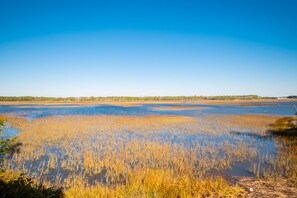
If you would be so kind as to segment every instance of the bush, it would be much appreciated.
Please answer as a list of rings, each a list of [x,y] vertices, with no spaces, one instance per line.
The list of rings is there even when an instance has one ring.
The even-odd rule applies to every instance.
[[[38,185],[35,181],[30,178],[26,177],[23,173],[20,173],[16,171],[9,171],[1,170],[0,175],[0,193],[1,191],[0,197],[3,198],[17,198],[21,197],[32,198],[60,198],[65,197],[61,188],[57,189],[53,188],[47,188],[42,185]]]

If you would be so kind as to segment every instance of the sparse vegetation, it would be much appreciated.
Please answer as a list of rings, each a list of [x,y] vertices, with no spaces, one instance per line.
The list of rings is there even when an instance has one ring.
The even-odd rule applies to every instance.
[[[283,175],[296,185],[297,185],[297,117],[295,116],[293,117],[286,117],[278,119],[273,125],[272,123],[272,129],[271,131],[275,138],[278,144],[278,146],[279,158],[276,159],[275,164],[277,164],[279,172],[283,171]]]

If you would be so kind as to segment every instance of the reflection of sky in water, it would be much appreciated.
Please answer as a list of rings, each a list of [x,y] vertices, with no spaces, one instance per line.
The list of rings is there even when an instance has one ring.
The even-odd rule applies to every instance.
[[[213,148],[222,148],[222,144],[227,143],[236,147],[242,144],[245,144],[255,149],[259,155],[255,157],[255,161],[258,161],[258,156],[262,156],[268,154],[272,156],[276,156],[274,142],[271,136],[266,138],[254,136],[246,135],[223,134],[221,135],[209,135],[201,133],[189,134],[176,134],[164,131],[164,132],[147,134],[131,132],[116,132],[112,134],[113,141],[117,143],[120,142],[124,144],[136,139],[141,142],[150,142],[169,143],[187,148],[196,147],[203,149],[209,146]],[[225,170],[226,175],[239,176],[253,176],[253,173],[249,172],[250,161],[245,161],[241,162],[235,162],[230,169]],[[54,154],[58,158],[57,162],[70,158],[68,157],[63,149],[59,147],[59,142],[55,147],[45,145],[46,154],[45,154],[44,158],[35,161],[36,165],[44,163],[43,161],[48,162],[50,155]],[[95,149],[94,152],[98,153],[102,152],[96,145],[99,141],[104,142],[110,138],[110,134],[100,132],[94,136],[90,136],[83,141],[89,142],[88,147]],[[75,138],[70,147],[72,152],[80,155],[81,162],[83,162],[83,152],[85,148],[81,147],[80,138]],[[38,172],[37,166],[32,166],[33,161],[27,161],[25,165],[31,172]],[[225,154],[223,151],[217,150],[217,160]],[[62,168],[60,162],[55,165],[60,169]],[[63,177],[66,177],[65,173],[63,171]],[[52,177],[52,181],[55,181],[55,177]],[[117,149],[116,145],[113,149]],[[85,170],[79,170],[80,172]]]
[[[269,105],[272,103],[265,103],[268,105],[266,107],[264,103],[259,103],[263,106],[245,106],[223,105],[198,105],[188,104],[191,106],[204,107],[199,109],[173,110],[157,110],[153,107],[160,107],[164,106],[168,107],[181,106],[181,105],[177,104],[166,104],[168,105],[160,104],[148,104],[136,106],[131,106],[127,107],[123,106],[103,105],[96,105],[92,106],[78,105],[74,106],[69,104],[66,104],[50,107],[46,105],[0,105],[0,114],[3,113],[10,115],[15,115],[25,117],[32,119],[42,117],[62,115],[132,115],[136,116],[149,115],[180,115],[196,117],[220,114],[230,114],[234,115],[251,114],[274,115],[279,115],[283,116],[294,115],[295,111],[294,106],[297,102],[285,102],[277,103],[277,105]],[[183,107],[188,105],[186,104],[182,104]]]
[[[2,129],[3,139],[8,139],[13,137],[17,135],[18,135],[19,131],[17,129],[10,127],[8,123],[5,123],[5,125]]]

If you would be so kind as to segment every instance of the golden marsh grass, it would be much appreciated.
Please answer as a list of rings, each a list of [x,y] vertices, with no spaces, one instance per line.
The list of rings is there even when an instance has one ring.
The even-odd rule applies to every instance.
[[[242,196],[247,193],[240,186],[228,184],[220,175],[225,170],[231,168],[233,164],[248,161],[251,165],[250,171],[256,174],[261,170],[265,175],[292,178],[296,177],[294,154],[288,154],[288,147],[284,147],[286,155],[278,154],[276,158],[269,155],[261,155],[253,146],[257,142],[245,143],[243,139],[235,137],[234,141],[212,141],[208,136],[230,136],[229,131],[235,129],[244,133],[247,129],[261,135],[269,129],[269,125],[275,121],[278,117],[245,115],[241,116],[212,116],[200,118],[160,115],[162,116],[58,116],[34,119],[30,121],[23,118],[17,118],[5,117],[11,126],[21,130],[17,140],[23,143],[20,153],[5,161],[4,166],[8,169],[23,171],[46,185],[64,187],[67,197],[235,197]],[[280,149],[283,144],[279,142]],[[266,166],[267,162],[272,165]]]

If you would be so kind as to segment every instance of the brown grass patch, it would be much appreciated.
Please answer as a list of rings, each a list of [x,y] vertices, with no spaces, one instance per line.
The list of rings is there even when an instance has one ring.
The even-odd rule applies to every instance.
[[[280,117],[274,116],[254,115],[225,115],[223,116],[210,116],[205,119],[207,120],[214,123],[218,126],[221,126],[231,130],[241,129],[256,133],[259,135],[266,135],[266,131],[270,129],[270,125],[274,123]]]
[[[289,197],[293,198],[293,197],[297,198],[297,187],[289,181],[287,179],[281,178],[277,178],[273,179],[273,178],[268,179],[250,178],[242,178],[236,183],[243,188],[248,192],[247,197],[253,198],[264,197],[262,198],[279,197]]]

